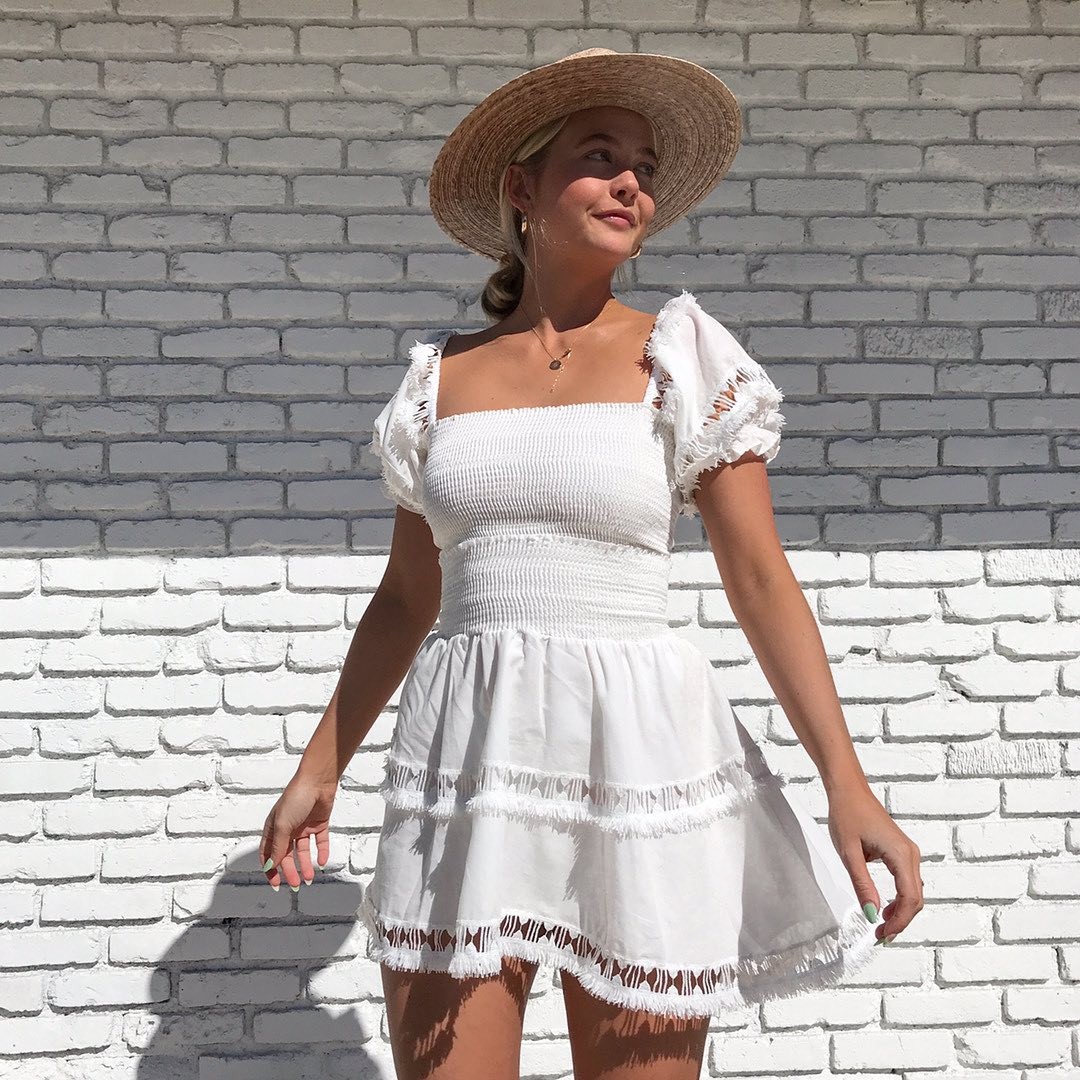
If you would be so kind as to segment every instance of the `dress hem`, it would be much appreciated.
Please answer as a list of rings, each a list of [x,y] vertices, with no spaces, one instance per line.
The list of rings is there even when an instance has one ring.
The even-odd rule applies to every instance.
[[[516,918],[506,916],[496,924],[461,924],[460,933],[445,929],[440,935],[453,941],[477,933],[490,944],[483,951],[470,944],[465,949],[393,946],[387,938],[387,927],[399,929],[411,938],[432,933],[432,929],[385,918],[377,910],[367,890],[358,910],[368,932],[365,957],[395,970],[440,972],[462,979],[499,975],[504,957],[515,957],[573,975],[594,997],[620,1007],[683,1018],[722,1016],[767,1000],[791,997],[837,984],[869,963],[877,938],[861,907],[850,907],[833,931],[779,952],[742,958],[716,967],[650,967],[604,955],[577,931],[547,919],[526,920],[536,938],[537,928],[552,929],[558,937],[576,937],[585,942],[593,958],[582,955],[567,946],[501,931]],[[673,982],[678,978],[721,987],[702,993],[684,993]],[[640,974],[636,983],[627,981],[629,974],[612,969],[630,969]],[[665,991],[655,990],[655,984],[669,984]]]

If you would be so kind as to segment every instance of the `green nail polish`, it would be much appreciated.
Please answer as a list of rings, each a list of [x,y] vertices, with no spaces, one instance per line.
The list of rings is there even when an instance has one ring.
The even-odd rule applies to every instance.
[[[884,939],[886,943],[891,943],[894,939],[896,935],[894,933],[893,935],[889,935]]]
[[[877,910],[873,902],[868,901],[864,904],[862,909],[867,919],[872,923],[877,921]]]
[[[272,868],[274,864],[272,858],[268,858],[262,868],[264,872],[268,871]]]
[[[299,885],[295,885],[295,886],[290,884],[290,888],[295,892],[299,891],[300,887]]]

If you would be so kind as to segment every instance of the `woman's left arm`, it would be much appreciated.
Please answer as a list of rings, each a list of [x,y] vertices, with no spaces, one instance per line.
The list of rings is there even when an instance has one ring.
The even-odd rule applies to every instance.
[[[858,760],[843,715],[817,622],[791,569],[776,530],[765,461],[751,453],[736,461],[702,473],[695,497],[714,555],[728,601],[791,725],[819,771],[828,799],[830,836],[850,876],[861,903],[872,903],[884,919],[877,932],[879,940],[900,933],[923,907],[923,885],[920,873],[920,852],[916,844],[902,832],[873,793]],[[880,858],[894,876],[897,898],[883,908],[866,863]]]

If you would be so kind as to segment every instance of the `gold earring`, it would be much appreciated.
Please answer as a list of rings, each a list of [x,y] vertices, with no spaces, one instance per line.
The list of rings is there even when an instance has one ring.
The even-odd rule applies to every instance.
[[[639,257],[642,251],[642,247],[640,244],[638,248],[634,254],[630,256],[630,259],[635,259]]]
[[[520,228],[520,232],[523,236],[527,233],[528,223],[527,218],[523,217]]]

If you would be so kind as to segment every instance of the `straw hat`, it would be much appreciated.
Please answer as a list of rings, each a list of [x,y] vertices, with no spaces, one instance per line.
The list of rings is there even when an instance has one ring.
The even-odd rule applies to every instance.
[[[661,163],[654,186],[656,212],[646,235],[662,231],[706,196],[729,169],[741,142],[741,115],[737,99],[721,80],[697,64],[667,55],[616,52],[605,48],[590,48],[527,72],[492,92],[463,118],[444,143],[434,163],[429,184],[429,200],[435,220],[446,233],[472,251],[498,260],[505,252],[499,220],[499,181],[515,150],[532,131],[561,116],[585,108],[614,105],[637,111],[650,119],[656,132]]]

